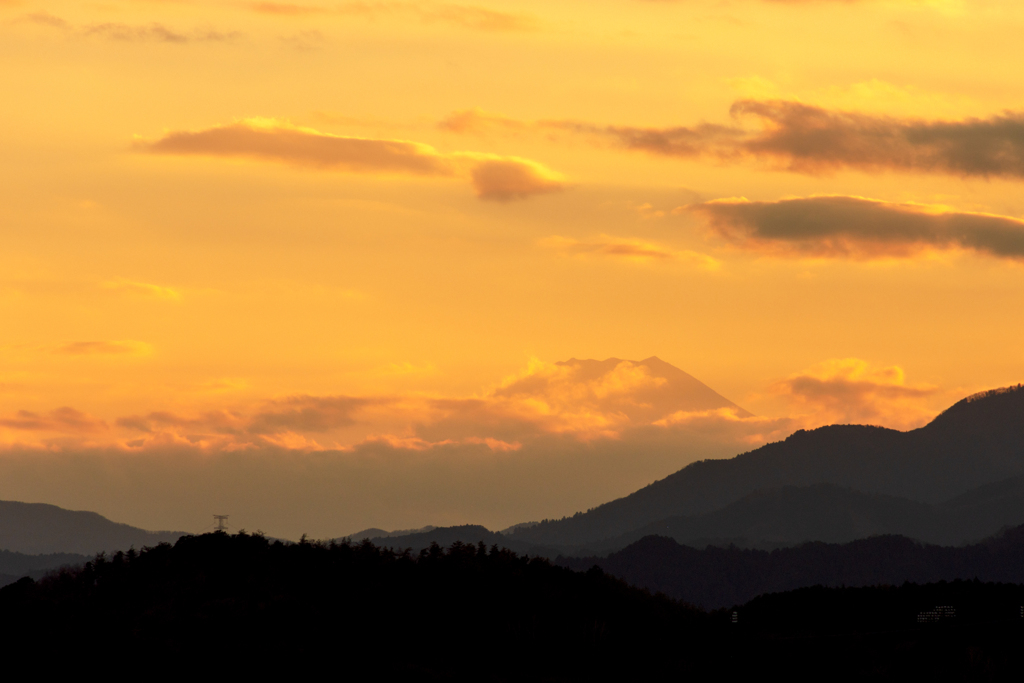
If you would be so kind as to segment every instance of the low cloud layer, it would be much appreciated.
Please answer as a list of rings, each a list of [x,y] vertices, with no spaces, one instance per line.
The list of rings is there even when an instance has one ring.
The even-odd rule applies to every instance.
[[[724,164],[753,159],[766,162],[784,170],[812,174],[848,169],[935,173],[964,176],[1024,178],[1024,112],[1007,112],[986,118],[938,121],[880,116],[832,110],[786,100],[740,100],[729,109],[734,121],[727,125],[707,123],[659,128],[602,125],[576,121],[545,120],[525,122],[477,110],[457,111],[438,124],[442,129],[461,134],[515,134],[531,131],[583,135],[599,142],[657,155],[684,158],[708,158]]]
[[[928,249],[941,250],[960,249],[998,257],[1018,260],[1024,258],[1024,221],[1006,216],[954,211],[941,207],[885,202],[849,196],[822,196],[763,202],[740,200],[720,200],[689,206],[689,210],[704,216],[713,230],[733,244],[743,248],[777,253],[823,257],[851,257],[856,258],[905,257]]]
[[[116,446],[133,450],[184,444],[205,450],[229,451],[271,446],[307,451],[335,449],[349,451],[385,444],[392,448],[418,450],[457,445],[499,452],[517,451],[524,446],[553,436],[587,442],[598,439],[621,439],[638,430],[663,429],[679,424],[734,423],[755,418],[685,373],[656,358],[644,360],[569,361],[553,364],[533,362],[527,369],[476,397],[435,397],[419,395],[364,396],[291,396],[251,405],[217,409],[190,415],[163,410],[115,417],[103,440],[89,444]],[[65,429],[50,429],[56,422],[17,414],[0,424],[19,430],[18,437],[5,442],[48,447],[49,432],[65,433]],[[121,351],[108,342],[69,344],[61,353],[112,353]],[[765,424],[755,421],[743,427],[743,438],[764,432]],[[25,431],[40,432],[29,439]]]
[[[235,525],[293,538],[307,532],[321,537],[342,535],[366,527],[403,528],[426,524],[484,523],[494,529],[532,519],[569,514],[620,497],[699,459],[730,456],[785,437],[797,429],[835,422],[879,423],[893,427],[915,427],[935,414],[926,408],[936,389],[908,383],[898,367],[876,367],[856,359],[831,360],[775,383],[767,391],[791,408],[794,418],[756,417],[673,366],[651,357],[643,361],[574,359],[559,363],[532,362],[526,369],[476,396],[444,398],[419,395],[367,396],[295,396],[192,414],[157,411],[104,420],[66,406],[49,412],[24,410],[0,416],[0,499],[43,500],[74,509],[90,509],[149,528],[202,529],[210,511],[229,511]]]
[[[443,177],[468,177],[479,199],[507,201],[560,190],[565,186],[560,176],[537,162],[513,157],[461,152],[442,154],[429,145],[409,141],[338,136],[269,119],[249,119],[198,131],[174,131],[155,141],[136,143],[136,149],[149,154],[253,158],[258,160],[282,162],[302,167],[324,170],[334,169],[367,174],[402,174]]]

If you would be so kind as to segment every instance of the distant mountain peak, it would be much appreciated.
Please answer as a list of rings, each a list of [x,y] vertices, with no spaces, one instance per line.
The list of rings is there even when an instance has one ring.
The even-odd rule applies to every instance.
[[[642,360],[630,360],[613,357],[602,360],[572,358],[554,363],[559,367],[571,369],[574,373],[573,379],[582,382],[598,382],[620,369],[624,362],[632,368],[642,369],[652,381],[648,387],[637,387],[621,407],[622,412],[640,418],[639,413],[646,413],[643,417],[656,419],[680,412],[697,412],[724,409],[732,410],[740,417],[752,417],[752,413],[734,403],[688,373],[653,355]]]

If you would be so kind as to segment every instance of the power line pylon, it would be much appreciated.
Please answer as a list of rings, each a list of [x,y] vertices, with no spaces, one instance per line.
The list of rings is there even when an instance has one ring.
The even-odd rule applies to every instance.
[[[227,521],[230,515],[213,515],[216,523],[215,531],[222,531],[226,532],[228,530]]]

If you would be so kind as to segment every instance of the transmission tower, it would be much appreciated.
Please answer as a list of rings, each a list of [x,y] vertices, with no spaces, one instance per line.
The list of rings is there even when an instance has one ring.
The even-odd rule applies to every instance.
[[[216,523],[215,531],[228,531],[227,521],[230,515],[213,515]]]

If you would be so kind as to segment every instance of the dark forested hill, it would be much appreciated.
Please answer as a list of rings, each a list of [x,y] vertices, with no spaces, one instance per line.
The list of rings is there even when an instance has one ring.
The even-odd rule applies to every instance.
[[[177,540],[185,532],[149,531],[111,521],[94,512],[72,511],[46,504],[0,501],[0,548],[26,554],[70,553],[90,555],[103,551],[126,550],[132,546],[139,548]]]
[[[161,676],[177,668],[190,675],[211,670],[197,665],[216,652],[228,673],[293,673],[311,664],[337,668],[340,676],[381,680],[626,680],[664,672],[679,677],[692,668],[698,648],[708,624],[707,615],[663,597],[654,597],[598,571],[576,573],[537,558],[528,560],[506,550],[457,544],[446,550],[435,545],[419,554],[394,553],[369,544],[272,543],[261,536],[213,534],[183,537],[175,544],[103,558],[38,582],[27,579],[0,589],[0,643],[30,662],[50,651],[79,671],[91,665],[158,667]],[[636,657],[647,651],[671,653],[670,659]]]
[[[570,558],[558,560],[565,566],[578,569],[596,566],[635,585],[709,608],[741,604],[758,595],[816,585],[834,586],[899,585],[907,581],[923,583],[944,580],[979,578],[984,581],[1024,583],[1024,530],[1022,526],[980,543],[963,547],[945,547],[921,544],[900,536],[880,536],[842,544],[811,543],[772,551],[711,547],[701,550],[681,545],[669,538],[649,536],[607,557]]]
[[[447,550],[435,545],[417,554],[391,552],[367,543],[272,543],[260,536],[213,534],[183,537],[176,544],[98,558],[81,567],[35,581],[27,578],[0,589],[0,639],[7,653],[53,675],[111,668],[153,678],[325,677],[407,681],[570,681],[737,680],[778,677],[788,681],[1010,680],[1020,673],[1024,621],[1019,616],[1024,587],[975,581],[858,588],[815,587],[761,596],[734,609],[710,613],[631,587],[595,568],[580,573],[496,548],[455,544]]]
[[[782,442],[773,443],[728,460],[701,460],[628,496],[566,519],[550,521],[516,531],[512,537],[520,541],[551,546],[583,546],[619,536],[670,517],[697,515],[718,510],[760,489],[830,483],[871,494],[883,494],[925,503],[937,503],[968,492],[978,487],[1024,474],[1024,387],[1018,386],[975,395],[957,403],[923,428],[907,432],[867,426],[837,425],[809,431],[798,431]]]

